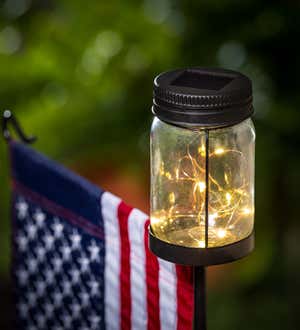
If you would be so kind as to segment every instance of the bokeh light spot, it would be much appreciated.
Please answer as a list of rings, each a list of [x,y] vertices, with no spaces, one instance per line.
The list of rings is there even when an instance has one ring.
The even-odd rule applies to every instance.
[[[16,18],[22,15],[29,9],[31,4],[31,0],[6,0],[3,5],[3,11],[6,16],[10,18]]]
[[[10,55],[16,52],[20,49],[22,41],[21,35],[19,31],[13,27],[9,26],[6,26],[0,33],[0,53]]]
[[[217,59],[220,65],[227,68],[236,69],[240,68],[245,62],[246,60],[246,51],[243,45],[237,42],[232,41],[234,42],[227,42],[223,44],[220,48],[217,53]]]

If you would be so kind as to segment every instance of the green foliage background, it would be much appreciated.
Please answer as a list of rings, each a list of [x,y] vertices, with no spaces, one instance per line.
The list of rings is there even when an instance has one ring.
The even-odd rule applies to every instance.
[[[219,66],[239,70],[250,76],[253,82],[256,114],[254,120],[257,129],[256,170],[256,250],[252,256],[227,268],[228,285],[215,286],[209,297],[209,329],[298,329],[299,320],[297,310],[300,287],[300,251],[298,240],[300,236],[299,215],[300,160],[299,147],[300,140],[299,85],[300,63],[299,59],[300,7],[298,2],[246,0],[207,0],[197,1],[145,0],[118,1],[42,0],[5,0],[0,3],[0,106],[14,110],[26,131],[35,133],[39,138],[35,148],[69,166],[87,160],[99,165],[109,163],[120,169],[131,169],[137,176],[148,177],[148,135],[151,118],[152,78],[160,72],[177,67],[194,66]],[[9,266],[9,182],[6,144],[0,140],[0,273],[3,279],[7,278]]]

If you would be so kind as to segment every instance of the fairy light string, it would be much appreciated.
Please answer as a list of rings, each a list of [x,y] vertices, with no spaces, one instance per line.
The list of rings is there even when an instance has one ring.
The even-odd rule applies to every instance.
[[[249,189],[249,181],[245,178],[241,172],[241,179],[238,186],[232,183],[230,171],[235,170],[228,166],[229,171],[224,166],[223,179],[221,184],[218,171],[218,176],[211,170],[213,163],[220,162],[226,163],[230,159],[237,157],[240,163],[245,163],[246,160],[242,152],[234,149],[223,146],[208,146],[208,139],[207,141],[201,137],[199,146],[196,152],[191,152],[194,142],[187,145],[186,154],[177,160],[172,171],[166,171],[162,162],[160,168],[160,176],[170,183],[175,183],[174,186],[180,189],[188,182],[192,188],[191,208],[196,218],[196,226],[188,232],[189,237],[192,241],[192,246],[196,246],[201,248],[217,246],[229,244],[237,240],[239,233],[239,227],[241,222],[252,215],[253,211]],[[185,216],[177,207],[176,190],[168,192],[168,207],[154,215],[153,223],[161,232],[169,230],[169,226],[174,223],[177,219],[181,219]],[[206,178],[206,166],[208,166],[209,172]],[[206,164],[206,156],[208,156],[208,164]],[[184,245],[183,240],[178,243]],[[205,185],[208,181],[208,187]]]

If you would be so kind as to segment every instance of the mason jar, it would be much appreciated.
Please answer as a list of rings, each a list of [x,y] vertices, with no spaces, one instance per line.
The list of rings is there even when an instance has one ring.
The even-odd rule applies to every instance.
[[[229,245],[247,238],[253,233],[254,221],[254,173],[255,131],[251,116],[253,112],[251,82],[246,76],[234,71],[218,69],[193,68],[176,70],[160,74],[154,81],[154,94],[152,111],[154,115],[151,131],[151,213],[150,218],[152,234],[159,240],[175,245],[194,248],[211,248]]]

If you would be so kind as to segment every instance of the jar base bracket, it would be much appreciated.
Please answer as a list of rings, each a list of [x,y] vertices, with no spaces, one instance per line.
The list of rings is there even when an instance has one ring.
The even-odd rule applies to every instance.
[[[234,243],[220,247],[204,248],[198,248],[186,247],[173,244],[167,242],[159,239],[153,233],[149,225],[149,248],[156,256],[173,263],[184,265],[197,266],[207,266],[228,263],[243,258],[252,252],[255,244],[254,231],[246,238]]]

